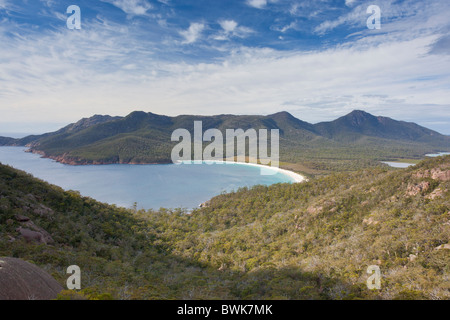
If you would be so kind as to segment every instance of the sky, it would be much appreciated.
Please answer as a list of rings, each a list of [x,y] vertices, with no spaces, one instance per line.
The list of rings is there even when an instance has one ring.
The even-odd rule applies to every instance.
[[[103,114],[124,116],[136,110],[172,116],[183,114],[207,115],[222,114],[271,114],[286,110],[300,119],[313,123],[333,120],[356,109],[361,109],[373,114],[414,122],[445,134],[450,134],[450,0],[369,0],[68,0],[0,0],[0,133],[41,133],[51,131],[95,114]],[[66,11],[70,5],[79,6],[81,14],[81,29],[68,29],[67,19],[74,14]],[[367,10],[372,4],[381,8],[381,29],[368,28],[373,12]]]

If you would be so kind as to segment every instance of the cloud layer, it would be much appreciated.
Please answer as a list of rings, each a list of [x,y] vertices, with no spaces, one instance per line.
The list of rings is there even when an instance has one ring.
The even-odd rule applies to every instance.
[[[56,123],[72,122],[94,114],[124,115],[138,109],[167,115],[236,113],[241,114],[267,114],[285,110],[306,121],[315,122],[334,119],[355,109],[363,109],[376,114],[417,122],[450,135],[450,48],[448,41],[447,3],[437,1],[424,5],[418,2],[409,2],[409,6],[382,1],[384,21],[380,32],[364,28],[367,15],[361,1],[345,2],[338,8],[327,6],[320,8],[316,2],[251,2],[242,0],[231,16],[223,9],[200,15],[197,11],[184,12],[175,1],[130,1],[108,0],[109,4],[98,1],[104,10],[84,10],[82,29],[75,32],[64,27],[64,16],[53,3],[40,8],[40,16],[27,23],[16,20],[10,9],[0,11],[0,41],[9,45],[0,47],[0,132],[3,123],[48,123],[50,119]],[[105,11],[111,4],[121,9],[123,16]],[[323,6],[329,1],[321,0]]]
[[[153,7],[150,3],[145,0],[101,0],[101,1],[109,3],[113,5],[130,15],[144,15]]]

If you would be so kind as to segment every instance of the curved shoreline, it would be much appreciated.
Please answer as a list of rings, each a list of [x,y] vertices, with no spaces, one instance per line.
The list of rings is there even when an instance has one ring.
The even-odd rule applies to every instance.
[[[262,170],[270,170],[278,172],[287,176],[293,179],[293,183],[301,183],[309,181],[307,178],[299,174],[289,170],[278,168],[280,167],[274,167],[258,164],[244,162],[226,161],[213,161],[203,160],[202,162],[208,164],[208,162],[219,164],[238,164],[250,166],[254,166],[258,167]],[[63,164],[74,165],[97,165],[114,164],[118,163],[106,163],[102,162],[96,163],[76,163],[73,161],[68,161],[63,157],[58,157],[48,156],[43,152],[30,148],[24,151],[29,152],[41,155],[44,158],[48,158]],[[149,164],[153,165],[164,164],[172,164],[170,163],[122,163],[125,164],[141,164],[145,165]],[[180,161],[180,163],[191,163],[196,161]]]
[[[293,183],[301,183],[306,182],[309,180],[307,178],[299,174],[289,170],[278,168],[280,167],[272,167],[264,165],[251,163],[242,162],[228,161],[210,161],[205,160],[201,162],[204,163],[208,164],[209,161],[211,164],[237,164],[251,166],[259,167],[262,170],[270,170],[278,172],[287,176],[293,179]],[[187,164],[192,163],[196,161],[180,161],[180,163],[181,163]]]
[[[290,177],[290,178],[294,179],[294,183],[301,183],[309,181],[303,176],[299,174],[289,170],[278,168],[280,167],[272,167],[264,165],[250,163],[240,162],[230,162],[232,163],[241,164],[243,165],[256,166],[266,170],[272,170],[283,174]]]
[[[277,167],[272,167],[264,165],[257,164],[244,162],[226,161],[209,161],[217,164],[238,164],[258,167],[262,170],[272,170],[283,174],[292,178],[294,183],[298,183],[307,182],[308,180],[307,178],[295,172]],[[131,163],[133,162],[125,163],[120,163],[110,162],[112,163],[99,162],[87,163],[86,161],[82,162],[70,161],[64,158],[64,156],[60,157],[48,156],[44,152],[40,151],[30,148],[24,151],[40,155],[44,158],[48,158],[63,164],[72,165],[97,165],[120,164],[144,165],[173,164],[169,162],[167,163]],[[193,161],[179,161],[182,163],[195,162]],[[208,163],[208,160],[203,160],[202,162]]]

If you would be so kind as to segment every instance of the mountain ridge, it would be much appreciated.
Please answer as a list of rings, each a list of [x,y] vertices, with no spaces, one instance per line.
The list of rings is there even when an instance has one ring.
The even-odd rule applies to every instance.
[[[218,115],[212,116],[190,115],[181,115],[173,117],[141,111],[135,111],[124,117],[116,117],[95,115],[89,118],[84,118],[57,131],[37,136],[30,136],[20,139],[0,137],[0,145],[10,145],[27,146],[31,151],[64,163],[74,165],[128,163],[138,164],[151,163],[171,163],[170,153],[175,143],[171,142],[171,134],[176,129],[183,128],[193,133],[194,121],[202,121],[204,130],[215,128],[223,132],[227,129],[278,129],[280,133],[280,149],[281,161],[291,163],[310,162],[310,167],[327,167],[327,159],[343,162],[363,160],[386,160],[405,157],[418,158],[429,152],[450,151],[450,137],[410,122],[398,121],[387,117],[375,116],[361,110],[354,111],[333,121],[313,124],[301,120],[285,111],[267,115]]]
[[[354,111],[331,122],[322,122],[315,125],[319,132],[327,136],[333,136],[332,131],[334,129],[339,128],[341,132],[339,134],[346,131],[384,138],[391,139],[398,139],[411,140],[415,141],[425,136],[432,136],[443,137],[445,136],[437,132],[418,125],[412,122],[398,121],[387,117],[379,116],[374,116],[362,110],[354,110]],[[403,131],[398,130],[400,126]]]

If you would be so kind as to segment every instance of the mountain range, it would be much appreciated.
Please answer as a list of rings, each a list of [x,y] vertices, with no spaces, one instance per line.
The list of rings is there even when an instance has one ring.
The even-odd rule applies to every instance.
[[[226,115],[206,116],[184,115],[172,117],[139,111],[135,111],[125,117],[117,117],[96,115],[69,125],[55,132],[29,136],[19,139],[0,137],[0,145],[28,146],[31,151],[67,164],[78,165],[83,164],[142,163],[170,163],[171,150],[176,143],[171,142],[171,135],[174,130],[182,128],[193,132],[194,121],[203,121],[203,130],[214,128],[221,130],[224,134],[226,129],[280,129],[280,161],[287,163],[303,163],[311,169],[359,168],[362,161],[366,162],[362,166],[383,160],[403,158],[421,158],[426,153],[440,151],[450,151],[450,137],[410,122],[398,121],[385,117],[378,117],[360,110],[356,110],[334,121],[312,124],[296,118],[288,112],[281,112],[266,116],[254,115]]]

